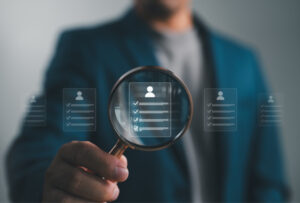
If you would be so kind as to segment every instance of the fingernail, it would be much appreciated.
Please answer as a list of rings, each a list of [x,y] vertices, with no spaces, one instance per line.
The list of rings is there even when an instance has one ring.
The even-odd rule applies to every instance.
[[[119,194],[119,188],[116,186],[113,192],[113,200],[116,200]]]
[[[123,179],[127,178],[128,174],[129,173],[127,168],[117,167],[115,169],[116,176],[121,179]]]

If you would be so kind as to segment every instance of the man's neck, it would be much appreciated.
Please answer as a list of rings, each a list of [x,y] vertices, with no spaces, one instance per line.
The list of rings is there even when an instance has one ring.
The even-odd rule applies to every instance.
[[[179,10],[175,13],[169,17],[165,19],[151,19],[148,21],[151,27],[158,31],[167,30],[174,32],[183,32],[189,29],[193,26],[193,22],[192,13],[190,9],[188,8],[184,8],[180,10]]]

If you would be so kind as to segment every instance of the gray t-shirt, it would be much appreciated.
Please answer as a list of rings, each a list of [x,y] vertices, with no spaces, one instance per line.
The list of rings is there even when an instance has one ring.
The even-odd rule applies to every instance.
[[[197,136],[201,136],[201,126],[202,120],[201,116],[202,92],[203,86],[202,82],[203,72],[203,57],[201,43],[198,33],[194,28],[193,28],[181,33],[176,33],[167,31],[157,32],[153,34],[155,53],[158,60],[161,66],[170,70],[185,82],[192,95],[194,106],[194,114],[191,126],[186,135],[183,136],[183,140],[187,161],[191,179],[192,193],[192,198],[193,202],[202,202],[201,193],[201,171],[202,155],[195,141]]]

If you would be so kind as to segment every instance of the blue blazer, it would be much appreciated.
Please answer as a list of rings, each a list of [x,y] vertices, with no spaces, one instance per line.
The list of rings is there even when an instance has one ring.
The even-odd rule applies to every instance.
[[[109,151],[117,139],[110,125],[107,113],[108,99],[112,86],[122,74],[135,67],[146,65],[160,65],[155,57],[149,29],[137,16],[132,9],[122,18],[101,26],[73,30],[65,32],[61,35],[55,53],[45,76],[44,93],[47,98],[47,127],[22,127],[19,135],[9,150],[7,157],[7,172],[10,191],[10,196],[13,201],[37,201],[41,200],[44,176],[46,170],[59,149],[63,144],[72,140],[90,140],[104,150]],[[205,67],[211,74],[211,85],[207,88],[237,88],[238,94],[238,128],[237,132],[217,133],[210,133],[213,138],[214,154],[211,161],[214,165],[213,170],[206,172],[209,178],[205,184],[207,192],[206,201],[236,201],[240,202],[249,201],[282,201],[287,198],[287,194],[278,131],[275,127],[258,128],[257,123],[257,94],[268,92],[264,79],[255,56],[251,50],[213,32],[208,29],[195,17],[196,27],[203,43]],[[119,184],[121,192],[118,201],[191,201],[190,179],[181,141],[179,141],[170,148],[154,152],[147,152],[127,150],[126,155],[128,159],[130,175],[127,181]],[[97,132],[79,132],[69,133],[63,132],[62,99],[62,88],[97,88]]]

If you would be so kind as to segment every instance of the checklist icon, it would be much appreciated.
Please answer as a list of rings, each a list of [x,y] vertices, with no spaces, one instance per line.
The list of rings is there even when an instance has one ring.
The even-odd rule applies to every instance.
[[[172,113],[171,102],[171,83],[167,82],[130,82],[129,85],[129,105],[130,119],[132,123],[131,128],[132,135],[140,137],[167,137],[171,136],[171,117]]]
[[[233,88],[206,88],[204,91],[204,110],[205,108],[204,115],[204,130],[209,132],[216,131],[237,131],[237,89]]]
[[[262,93],[257,97],[259,98],[258,102],[259,106],[258,113],[259,111],[259,126],[261,127],[274,126],[282,124],[283,120],[283,114],[284,108],[283,95],[279,93]]]
[[[94,88],[64,88],[63,91],[63,128],[65,132],[86,131],[96,131],[96,92]]]
[[[28,104],[26,106],[26,110],[27,114],[24,120],[24,126],[26,127],[30,126],[31,127],[41,127],[46,126],[46,97],[44,96],[38,96],[40,97],[35,96],[31,96],[31,97]]]

